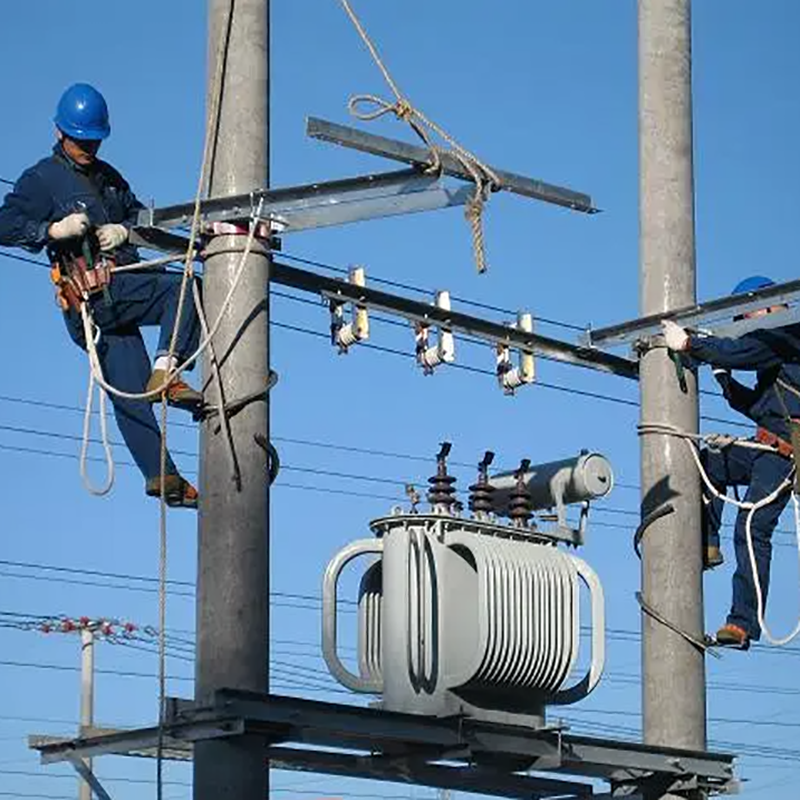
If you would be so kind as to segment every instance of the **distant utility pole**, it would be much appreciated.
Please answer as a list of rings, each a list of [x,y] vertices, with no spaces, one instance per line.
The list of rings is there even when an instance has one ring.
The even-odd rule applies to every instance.
[[[83,736],[88,730],[94,726],[94,664],[95,630],[88,625],[80,629],[81,641],[81,689],[80,712],[80,735]],[[79,781],[79,800],[92,800],[92,791],[90,785],[81,777]],[[84,762],[91,771],[92,768],[92,759],[84,759]]]
[[[233,481],[223,434],[215,434],[213,417],[201,429],[199,544],[197,603],[196,700],[201,701],[221,687],[262,692],[268,691],[269,502],[264,453],[253,436],[269,436],[269,402],[252,402],[231,419],[231,431],[243,481],[240,488]],[[215,196],[232,195],[269,185],[269,0],[209,0],[209,105],[220,43],[227,41],[218,137],[209,192]],[[268,312],[269,257],[257,242],[214,343],[226,399],[233,400],[265,390],[269,371]],[[195,800],[265,800],[269,786],[263,736],[249,736],[196,742],[193,766]],[[225,234],[211,239],[204,269],[204,306],[210,325],[217,318],[240,257],[246,238],[241,234]],[[214,404],[217,400],[206,361],[204,375],[207,395]]]
[[[691,0],[638,0],[641,314],[650,315],[696,302],[693,182],[691,73]],[[699,478],[685,443],[664,435],[647,435],[641,439],[641,485],[643,514],[647,514],[670,501],[675,512],[658,520],[648,530],[643,545],[642,580],[644,600],[679,628],[702,639],[703,613]],[[643,705],[645,742],[656,745],[703,749],[706,745],[704,654],[657,620],[643,614]],[[698,429],[697,387],[693,376],[687,373],[687,393],[682,393],[666,349],[653,349],[641,358],[641,421],[666,423],[693,433]]]

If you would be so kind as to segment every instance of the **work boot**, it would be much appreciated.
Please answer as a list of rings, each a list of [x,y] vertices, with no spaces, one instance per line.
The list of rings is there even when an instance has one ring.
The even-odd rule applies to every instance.
[[[749,649],[750,645],[750,638],[746,631],[734,624],[727,623],[718,630],[716,636],[716,643],[720,646],[745,651]]]
[[[166,391],[168,405],[181,409],[195,412],[203,403],[203,397],[201,393],[195,390],[177,376],[170,384]],[[146,392],[151,392],[160,389],[166,382],[168,375],[167,370],[154,369],[146,387]],[[149,399],[151,403],[157,403],[161,400],[160,396],[155,396]]]
[[[703,557],[703,564],[704,570],[712,570],[720,566],[724,563],[724,557],[719,546],[713,545],[707,545],[704,550]]]
[[[167,474],[165,478],[165,500],[168,507],[173,508],[182,508],[197,509],[199,496],[197,490],[179,474]],[[147,480],[146,485],[146,495],[152,497],[161,497],[161,475]]]

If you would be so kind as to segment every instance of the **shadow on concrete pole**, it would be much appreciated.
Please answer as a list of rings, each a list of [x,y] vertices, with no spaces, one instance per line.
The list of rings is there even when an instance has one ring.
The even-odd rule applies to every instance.
[[[691,76],[691,0],[638,0],[641,314],[648,315],[696,302],[693,178]],[[643,515],[671,501],[676,512],[655,522],[648,530],[643,545],[642,582],[644,599],[678,627],[702,639],[703,613],[699,477],[685,443],[677,438],[649,435],[641,439],[641,478]],[[643,708],[645,741],[650,744],[702,749],[706,746],[705,672],[704,655],[684,639],[647,615],[643,615]],[[682,394],[666,349],[648,351],[641,361],[641,421],[667,423],[694,433],[698,428],[697,387],[693,376],[687,373],[688,393]]]
[[[269,403],[255,401],[231,419],[231,428],[242,476],[241,490],[235,485],[224,439],[213,431],[213,419],[201,426],[199,545],[197,608],[196,699],[201,700],[221,687],[267,692],[268,688],[269,578],[269,499],[264,451],[254,442],[254,434],[269,436]],[[269,0],[235,0],[229,26],[230,0],[209,0],[209,74],[213,76],[220,37],[228,36],[218,140],[209,190],[212,195],[245,193],[269,182]],[[214,344],[228,401],[265,389],[269,367],[268,324],[269,258],[257,243]],[[264,800],[268,795],[268,774],[263,736],[248,736],[196,743],[194,753],[194,800]],[[245,247],[245,235],[219,235],[211,241],[204,271],[204,304],[208,320],[216,320],[241,254],[221,251]],[[209,388],[207,360],[204,364],[204,384]],[[210,386],[209,401],[216,404],[215,390]]]

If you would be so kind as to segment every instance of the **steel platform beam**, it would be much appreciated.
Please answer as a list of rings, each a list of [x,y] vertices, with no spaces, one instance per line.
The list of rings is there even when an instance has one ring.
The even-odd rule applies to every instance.
[[[309,116],[307,120],[306,135],[312,138],[424,168],[430,166],[430,153],[426,147],[415,145],[362,131],[362,130]],[[491,167],[501,180],[501,190],[586,213],[598,213],[589,195],[566,188]],[[456,159],[443,152],[441,160],[444,174],[471,181],[471,176]]]
[[[355,222],[363,220],[440,209],[464,204],[470,196],[471,188],[464,185],[450,186],[438,176],[424,174],[417,168],[277,189],[256,189],[246,194],[217,197],[202,200],[200,204],[200,219],[206,223],[248,220],[260,207],[260,218],[272,221],[275,232],[288,233]],[[137,226],[167,229],[188,226],[191,222],[195,208],[194,201],[160,208],[143,209],[138,213]]]
[[[167,757],[188,758],[193,740],[258,732],[272,744],[268,757],[283,768],[414,783],[486,793],[493,784],[500,796],[590,796],[591,786],[563,778],[601,779],[609,783],[612,792],[627,796],[648,785],[723,791],[735,785],[732,755],[654,746],[579,736],[552,729],[539,730],[466,718],[433,718],[288,697],[222,689],[203,705],[171,698],[165,735]],[[107,753],[151,756],[158,739],[157,727],[133,731],[101,733],[71,740],[31,737],[30,746],[40,752],[44,764]],[[549,774],[547,778],[531,777],[541,783],[524,783],[530,771]],[[318,748],[335,748],[342,752],[329,752]]]
[[[765,308],[792,304],[800,300],[800,280],[794,280],[747,293],[723,297],[710,301],[587,331],[584,340],[587,345],[608,347],[634,343],[661,334],[661,319],[670,319],[686,327],[705,329],[721,336],[738,336],[753,330],[773,328],[797,322],[799,317],[798,309],[794,308],[752,319],[731,322],[733,317]]]

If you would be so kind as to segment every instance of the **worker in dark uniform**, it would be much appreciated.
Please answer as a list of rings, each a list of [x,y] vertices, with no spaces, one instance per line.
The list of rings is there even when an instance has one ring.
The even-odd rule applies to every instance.
[[[77,83],[66,90],[60,99],[54,120],[57,138],[52,154],[24,172],[0,208],[0,245],[20,247],[34,253],[46,248],[56,270],[75,268],[75,258],[90,240],[98,255],[109,254],[118,266],[139,262],[138,250],[127,240],[141,205],[124,179],[113,167],[96,157],[101,143],[111,134],[105,98],[92,86]],[[182,310],[174,358],[168,355],[177,311],[181,276],[163,270],[106,274],[86,297],[95,325],[99,329],[98,356],[106,381],[124,392],[139,394],[163,387],[172,368],[195,351],[199,342],[199,325],[190,290]],[[148,496],[160,496],[160,433],[151,402],[111,396],[116,418],[122,436],[145,479],[145,491]],[[167,501],[170,506],[196,508],[198,500],[196,489],[182,477],[168,455],[165,480]],[[85,350],[86,345],[78,301],[66,291],[73,283],[65,283],[60,295],[66,326],[73,341]],[[176,377],[167,388],[169,404],[193,410],[201,403],[201,395]],[[158,348],[152,368],[139,328],[148,325],[161,326]],[[104,275],[99,269],[89,274]]]
[[[772,494],[791,474],[793,464],[789,419],[800,418],[800,324],[752,331],[736,338],[695,335],[666,319],[662,324],[667,347],[696,362],[710,364],[730,406],[757,424],[755,441],[769,446],[772,450],[756,449],[732,445],[719,450],[705,449],[701,458],[711,482],[723,495],[729,487],[746,486],[744,502],[755,503]],[[731,610],[724,625],[717,631],[717,642],[722,645],[746,650],[761,634],[757,611],[757,600],[745,529],[747,510],[739,509],[733,534],[736,562]],[[752,523],[753,545],[759,580],[765,605],[769,586],[772,534],[790,497],[788,488],[777,499],[754,513]],[[712,568],[722,563],[719,535],[724,502],[704,489],[703,535],[705,567]],[[773,281],[760,275],[740,281],[733,294],[747,293],[773,285]],[[751,388],[733,379],[731,369],[756,372],[755,386]],[[781,306],[745,314],[747,318],[762,316],[786,308]]]

